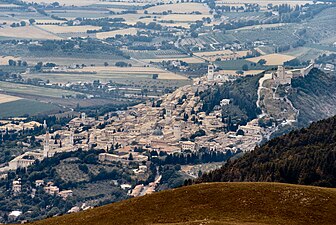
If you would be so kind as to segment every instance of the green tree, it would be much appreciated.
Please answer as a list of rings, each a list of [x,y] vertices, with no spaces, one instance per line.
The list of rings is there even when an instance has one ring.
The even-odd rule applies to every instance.
[[[248,65],[246,64],[245,63],[242,67],[243,72],[244,71],[248,71],[249,69]]]

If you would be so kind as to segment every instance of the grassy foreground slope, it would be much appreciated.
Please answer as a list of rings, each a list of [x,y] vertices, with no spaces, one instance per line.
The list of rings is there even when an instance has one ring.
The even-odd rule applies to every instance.
[[[327,225],[335,224],[336,220],[336,189],[273,183],[204,183],[161,192],[112,204],[82,212],[49,219],[32,223],[36,225],[65,225],[69,224],[74,225],[136,225],[148,224],[152,225],[162,224],[197,225],[201,224],[226,225],[230,224],[235,225],[264,225],[268,224],[287,225],[309,225],[320,224]]]

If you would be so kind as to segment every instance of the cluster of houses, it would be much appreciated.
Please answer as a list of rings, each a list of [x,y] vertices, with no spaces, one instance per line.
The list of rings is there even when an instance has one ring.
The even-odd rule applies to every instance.
[[[46,183],[42,180],[36,180],[35,183],[35,187],[32,192],[32,196],[33,198],[36,191],[36,187],[37,188],[43,187],[44,190],[47,194],[55,196],[57,195],[63,198],[64,200],[73,195],[73,194],[72,190],[66,190],[60,191],[59,187],[56,186],[51,182]],[[22,189],[22,183],[21,178],[19,178],[12,181],[12,191],[13,195],[17,195],[21,193]]]
[[[43,149],[32,151],[28,151],[9,162],[9,166],[0,170],[14,170],[21,167],[28,167],[38,160],[48,157],[53,157],[54,153],[75,151],[80,148],[84,150],[95,149],[102,149],[106,151],[99,156],[100,162],[117,161],[147,161],[148,157],[140,151],[133,151],[137,149],[171,153],[187,151],[194,152],[201,148],[219,151],[237,151],[237,149],[248,151],[261,140],[261,129],[255,121],[239,128],[245,131],[245,136],[238,135],[234,132],[226,133],[222,131],[227,125],[222,121],[221,106],[215,107],[214,111],[208,115],[200,110],[203,104],[200,98],[196,93],[207,89],[216,81],[224,81],[224,78],[214,77],[214,68],[210,64],[208,76],[196,79],[194,84],[181,87],[171,94],[167,94],[153,102],[149,101],[134,106],[125,111],[120,111],[96,118],[88,117],[83,113],[78,117],[71,120],[66,128],[50,133],[46,133],[35,138],[43,143]],[[230,99],[223,99],[220,105],[230,104]],[[200,131],[205,133],[197,136],[191,140],[190,137]]]

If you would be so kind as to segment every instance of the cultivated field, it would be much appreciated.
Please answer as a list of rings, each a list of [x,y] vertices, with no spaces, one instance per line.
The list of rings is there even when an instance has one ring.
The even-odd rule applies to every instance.
[[[203,15],[194,15],[176,14],[168,14],[170,15],[166,15],[162,16],[160,20],[158,21],[168,21],[185,22],[194,22],[200,20],[201,20],[205,17],[212,17],[212,15],[205,14]]]
[[[12,38],[27,39],[53,39],[60,40],[61,38],[57,36],[42,30],[36,27],[32,26],[27,26],[23,27],[18,27],[14,28],[8,27],[4,28],[0,28],[0,37]]]
[[[242,70],[243,65],[247,65],[249,70],[264,70],[272,68],[270,67],[272,66],[267,66],[254,63],[245,59],[238,59],[236,60],[218,61],[214,62],[215,65],[220,67],[220,69],[227,70],[233,70],[237,71],[238,70]]]
[[[179,51],[173,49],[171,50],[130,50],[126,51],[127,54],[134,58],[139,59],[160,59],[164,60],[168,58],[184,58],[189,56]]]
[[[150,59],[146,59],[143,61],[150,62],[155,62],[170,61],[174,61],[178,60],[183,61],[187,63],[203,63],[206,61],[204,60],[199,58],[193,57],[184,57],[186,58],[180,57],[182,58],[166,58],[160,59],[156,58]]]
[[[275,24],[264,24],[249,26],[244,27],[236,29],[237,30],[242,30],[257,29],[261,29],[272,28],[281,27],[287,25],[286,23],[277,23]]]
[[[96,36],[98,39],[105,39],[109,38],[114,37],[117,35],[135,35],[137,33],[137,29],[135,28],[126,28],[128,29],[114,30],[116,31],[103,32],[97,33]]]
[[[46,57],[38,56],[27,56],[22,58],[22,60],[26,60],[29,65],[33,65],[39,62],[52,62],[57,64],[58,65],[66,66],[70,66],[78,64],[79,65],[83,64],[88,65],[103,66],[105,61],[106,62],[110,65],[114,65],[116,62],[121,61],[128,63],[130,63],[135,66],[140,65],[140,63],[136,61],[132,60],[127,60],[123,58],[119,57],[112,56],[96,55],[92,55],[89,57],[80,57],[72,56],[74,57],[64,56],[65,57],[57,56],[44,56]]]
[[[96,18],[104,18],[109,16],[110,15],[109,13],[110,11],[106,9],[104,10],[88,10],[84,9],[80,10],[75,9],[71,9],[69,10],[46,10],[46,12],[51,14],[57,16],[68,19],[75,19],[79,17],[95,19]]]
[[[224,50],[220,51],[216,51],[202,52],[197,52],[193,54],[204,59],[208,61],[213,62],[219,59],[222,60],[230,60],[245,57],[248,53],[250,51],[238,51],[234,52],[230,50]]]
[[[30,115],[28,116],[36,115],[42,113],[47,113],[58,112],[61,108],[55,105],[47,103],[44,103],[32,100],[24,99],[20,99],[12,102],[0,103],[0,118],[17,117]]]
[[[254,70],[244,71],[244,74],[242,75],[237,75],[236,70],[219,70],[218,73],[220,74],[234,76],[240,76],[255,75],[259,74],[263,72],[265,71],[263,70]]]
[[[188,13],[196,12],[196,11],[201,13],[204,14],[209,14],[209,9],[205,4],[199,3],[179,3],[177,4],[167,4],[155,6],[151,7],[147,9],[148,13],[160,13],[170,11],[173,13],[190,14]]]
[[[194,55],[201,57],[219,56],[222,55],[228,55],[233,53],[233,51],[229,50],[224,50],[220,51],[216,51],[202,52],[195,52]]]
[[[270,55],[265,55],[257,57],[247,59],[248,61],[256,63],[261,59],[265,59],[266,61],[266,65],[270,66],[273,65],[282,65],[284,62],[289,61],[293,59],[295,59],[295,57],[293,56],[281,54],[268,54]]]
[[[96,66],[98,67],[86,67],[82,69],[76,69],[64,71],[63,73],[47,73],[29,74],[29,77],[40,78],[44,80],[48,79],[52,82],[62,83],[73,82],[84,82],[98,80],[102,82],[107,82],[111,80],[123,78],[124,79],[140,78],[149,79],[153,77],[153,74],[158,74],[158,79],[167,80],[186,80],[187,78],[181,75],[177,74],[164,70],[152,67],[120,67],[110,66],[106,67],[102,66],[102,67]],[[72,72],[82,72],[82,74],[74,73]]]
[[[10,102],[16,101],[21,99],[21,98],[14,96],[7,95],[3,94],[0,94],[0,104]]]
[[[240,6],[244,4],[258,4],[265,7],[266,6],[269,4],[278,5],[284,4],[288,4],[292,6],[299,5],[311,4],[315,3],[313,1],[301,0],[294,0],[290,1],[280,0],[261,0],[263,1],[257,0],[245,0],[241,1],[231,0],[217,0],[216,3],[220,5],[221,5]]]
[[[301,61],[305,61],[315,59],[320,55],[325,54],[336,53],[331,51],[321,50],[317,49],[308,47],[300,47],[298,48],[292,49],[286,52],[284,52],[288,55],[290,55],[297,58]]]
[[[50,25],[39,25],[40,28],[49,32],[56,33],[56,34],[63,33],[78,33],[82,32],[86,33],[89,30],[98,30],[102,27],[94,26],[68,26]]]
[[[78,6],[85,6],[101,2],[98,0],[58,0],[56,1],[60,3],[60,5],[64,5],[71,6],[71,5]],[[34,2],[41,3],[48,3],[50,4],[56,2],[53,0],[34,0]],[[26,2],[30,3],[33,1],[27,0],[23,0]]]
[[[5,91],[9,93],[17,94],[21,96],[27,95],[31,95],[47,97],[56,98],[61,98],[66,95],[76,96],[76,94],[81,94],[78,92],[55,89],[29,85],[14,83],[4,82],[0,81],[0,90]]]

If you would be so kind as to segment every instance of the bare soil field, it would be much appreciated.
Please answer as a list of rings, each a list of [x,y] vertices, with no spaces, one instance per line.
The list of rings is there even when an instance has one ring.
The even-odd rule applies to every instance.
[[[167,4],[155,6],[151,7],[147,9],[148,13],[161,13],[166,11],[170,11],[173,13],[177,13],[188,14],[194,12],[199,12],[203,14],[209,14],[209,9],[205,4],[199,3],[178,3],[176,4]]]
[[[119,34],[120,35],[135,35],[137,33],[137,29],[135,28],[129,28],[125,29],[119,30],[114,31],[104,32],[97,33],[96,36],[99,39],[106,39],[112,37],[114,37]]]
[[[289,61],[293,59],[295,59],[295,57],[293,56],[281,54],[268,54],[270,55],[266,55],[252,58],[246,59],[247,60],[251,62],[257,63],[260,59],[264,59],[266,60],[266,64],[264,65],[282,65],[284,62]]]
[[[26,27],[21,27],[11,28],[13,27],[0,28],[0,37],[16,38],[27,39],[39,39],[58,40],[63,39],[57,36],[37,28],[33,26],[24,26]]]
[[[21,99],[20,97],[10,96],[11,95],[0,94],[0,104],[10,102],[16,101]]]

